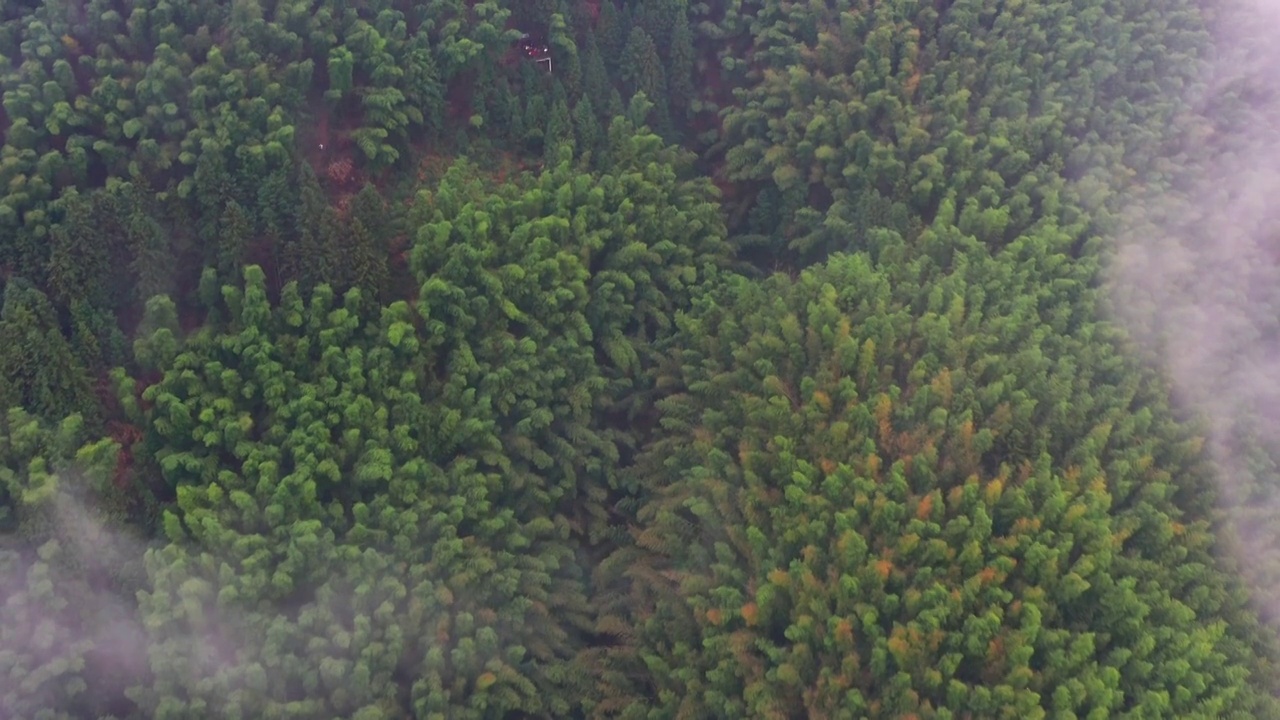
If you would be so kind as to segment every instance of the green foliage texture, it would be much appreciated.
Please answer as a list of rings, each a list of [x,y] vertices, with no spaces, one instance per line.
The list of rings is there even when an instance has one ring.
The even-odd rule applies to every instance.
[[[340,0],[6,2],[0,18],[0,717],[26,720],[683,718],[1244,719],[1280,717],[1274,613],[1258,612],[1278,587],[1275,448],[1262,395],[1225,432],[1200,423],[1204,397],[1172,397],[1168,379],[1110,319],[1104,284],[1123,217],[1137,233],[1160,234],[1217,152],[1244,152],[1213,137],[1236,132],[1260,86],[1227,84],[1203,107],[1220,6],[1099,0],[812,1]],[[1239,344],[1274,334],[1274,302],[1253,311]],[[1218,226],[1202,217],[1169,246],[1193,255]],[[547,43],[553,63],[529,62],[514,45],[524,32]],[[1170,295],[1134,291],[1117,297],[1151,318]],[[1223,503],[1215,486],[1225,470],[1244,477]]]

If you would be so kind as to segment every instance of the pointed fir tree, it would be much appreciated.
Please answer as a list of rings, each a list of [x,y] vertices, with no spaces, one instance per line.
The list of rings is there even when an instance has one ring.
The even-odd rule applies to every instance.
[[[597,41],[596,34],[593,32],[588,34],[584,42],[584,48],[582,56],[584,97],[593,98],[597,111],[603,112],[606,108],[608,95],[613,89]],[[607,120],[612,118],[603,118]]]
[[[70,333],[69,342],[72,352],[78,363],[90,373],[101,372],[107,368],[107,355],[104,351],[100,337],[105,326],[117,326],[110,314],[92,306],[85,300],[76,300],[69,309],[70,321]]]
[[[666,73],[672,119],[679,126],[684,126],[688,122],[696,93],[694,82],[695,52],[692,30],[685,13],[681,12],[675,18],[671,35],[669,52],[665,56],[667,60]]]
[[[518,94],[509,91],[504,98],[508,109],[505,114],[508,119],[507,139],[513,149],[523,149],[526,138],[525,109]]]
[[[197,233],[208,253],[207,259],[216,263],[219,229],[218,223],[225,209],[228,200],[237,199],[235,185],[223,150],[214,144],[202,150],[197,161],[193,176],[194,186],[194,196],[197,207]]]
[[[624,53],[622,76],[629,94],[643,93],[653,105],[648,118],[648,124],[661,136],[670,137],[672,129],[667,101],[667,90],[665,76],[656,46],[651,37],[641,27],[634,27],[631,32]]]
[[[348,208],[349,216],[352,220],[358,221],[372,233],[378,237],[380,242],[386,242],[391,231],[397,220],[392,214],[392,210],[374,185],[367,182],[351,200]]]
[[[298,187],[291,179],[291,167],[281,166],[272,170],[266,177],[261,179],[257,187],[255,211],[257,229],[265,235],[282,236],[287,228],[294,209],[298,204]]]
[[[347,258],[347,265],[350,271],[350,285],[361,289],[365,297],[370,299],[385,300],[389,281],[388,254],[388,233],[391,225],[383,199],[371,184],[366,184],[352,200],[349,210]]]
[[[217,247],[218,269],[220,277],[226,280],[240,275],[242,264],[245,262],[254,233],[252,216],[237,200],[232,199],[227,201],[223,209],[219,223],[220,231]]]
[[[315,254],[307,256],[302,278],[313,288],[317,285],[326,284],[335,287],[349,287],[353,282],[351,269],[346,261],[347,243],[341,218],[336,209],[332,207],[327,207],[320,213],[317,231],[318,249]]]
[[[622,15],[619,11],[615,0],[600,0],[600,12],[596,26],[596,37],[601,55],[607,68],[613,73],[618,72],[628,38]]]
[[[197,301],[200,307],[205,313],[205,324],[214,327],[218,327],[223,319],[221,285],[217,268],[213,266],[207,266],[203,268],[197,288]]]
[[[110,297],[109,286],[105,279],[112,271],[113,252],[108,241],[111,236],[109,229],[101,226],[101,214],[94,209],[103,190],[86,195],[71,189],[59,200],[63,210],[63,220],[53,227],[49,241],[48,286],[53,300],[66,308],[80,300],[98,308],[113,308],[119,299]]]
[[[134,342],[134,357],[143,369],[149,371],[157,371],[170,366],[179,351],[181,333],[178,322],[176,306],[168,296],[159,295],[151,298],[147,301],[143,317],[137,332],[137,338]]]
[[[585,155],[589,153],[593,159],[597,156],[603,133],[599,119],[589,96],[585,96],[575,104],[572,113],[572,120],[578,155]]]
[[[285,282],[296,280],[302,281],[309,268],[314,268],[317,258],[321,253],[320,228],[324,211],[328,206],[328,201],[310,162],[300,161],[295,166],[293,181],[297,189],[298,201],[291,210],[290,227],[281,246],[280,271]],[[315,275],[309,275],[310,281],[303,281],[303,286],[309,290]]]
[[[674,32],[678,19],[685,16],[685,0],[647,0],[635,5],[633,20],[634,27],[642,28],[654,41],[660,57],[668,57],[673,45]]]
[[[406,103],[418,109],[422,113],[424,127],[432,137],[442,132],[445,113],[444,87],[436,61],[428,33],[423,29],[416,33],[410,41],[405,61],[404,74],[401,84]],[[486,62],[483,67],[490,67]]]
[[[606,128],[614,119],[625,116],[627,106],[624,102],[621,94],[616,88],[612,88],[609,93],[604,114]]]
[[[6,407],[19,406],[48,421],[55,422],[77,412],[95,424],[99,416],[98,407],[86,370],[77,359],[61,330],[55,313],[47,297],[40,291],[21,278],[11,278],[6,285],[0,310],[0,398]]]
[[[143,208],[138,206],[131,214],[129,221],[129,233],[133,247],[133,260],[130,268],[135,278],[134,298],[140,306],[153,296],[171,294],[175,288],[174,282],[177,269],[177,263],[169,241],[169,235],[156,219]]]
[[[559,152],[558,148],[563,144],[573,145],[575,141],[573,122],[566,100],[566,94],[561,85],[557,81],[544,137],[544,152],[545,160],[550,164],[555,162]]]
[[[528,93],[523,115],[523,120],[525,131],[523,142],[525,151],[531,155],[538,155],[544,153],[545,131],[549,122],[549,108],[547,98],[542,92]]]
[[[580,96],[583,90],[583,74],[578,47],[562,14],[556,13],[551,19],[549,42],[554,60],[554,72],[557,81],[563,85],[572,100]]]

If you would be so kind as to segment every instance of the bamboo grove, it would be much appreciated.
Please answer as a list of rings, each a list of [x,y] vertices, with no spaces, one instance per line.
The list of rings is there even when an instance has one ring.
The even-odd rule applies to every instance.
[[[633,1],[52,0],[5,3],[0,14],[0,408],[0,716],[25,719],[398,718],[1279,718],[1275,640],[1255,601],[1274,590],[1274,572],[1241,572],[1196,416],[1108,318],[1103,273],[1125,204],[1178,183],[1215,151],[1212,118],[1190,103],[1213,45],[1214,9],[1178,0],[1147,4],[1115,0]],[[1275,466],[1255,443],[1247,481],[1256,498],[1272,492]],[[514,49],[524,33],[545,41],[551,63],[531,62]]]

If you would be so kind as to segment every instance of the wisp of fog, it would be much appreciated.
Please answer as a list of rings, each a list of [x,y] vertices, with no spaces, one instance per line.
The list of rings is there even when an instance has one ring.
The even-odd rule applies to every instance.
[[[1189,158],[1188,169],[1165,189],[1131,201],[1106,274],[1115,317],[1171,383],[1175,402],[1203,422],[1231,546],[1253,587],[1263,618],[1280,621],[1280,583],[1280,564],[1275,557],[1280,539],[1280,495],[1274,492],[1280,480],[1273,458],[1280,457],[1280,201],[1280,93],[1276,92],[1280,71],[1280,3],[1276,0],[1226,0],[1217,10],[1213,50],[1197,88],[1186,97],[1187,116],[1177,151]]]

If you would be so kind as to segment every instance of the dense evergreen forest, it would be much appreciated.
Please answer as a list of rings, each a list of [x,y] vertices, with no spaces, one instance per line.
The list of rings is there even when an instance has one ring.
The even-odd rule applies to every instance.
[[[0,717],[33,720],[680,718],[1280,719],[1280,657],[1265,601],[1280,593],[1280,559],[1242,568],[1236,509],[1249,506],[1249,552],[1280,554],[1263,501],[1280,488],[1274,456],[1241,418],[1238,443],[1207,442],[1202,412],[1113,319],[1105,279],[1118,232],[1162,232],[1159,217],[1223,151],[1256,89],[1248,79],[1208,85],[1222,3],[1181,0],[419,0],[7,0],[0,11]],[[1239,453],[1237,493],[1219,497],[1222,454]],[[1137,307],[1164,301],[1135,291],[1121,298]]]

